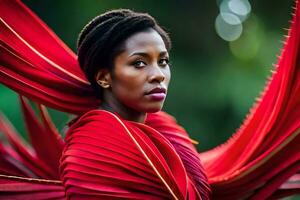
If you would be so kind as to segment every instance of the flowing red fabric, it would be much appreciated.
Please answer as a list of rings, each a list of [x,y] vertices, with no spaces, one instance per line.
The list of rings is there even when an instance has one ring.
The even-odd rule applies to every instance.
[[[0,183],[1,199],[5,199],[9,200],[12,199],[17,200],[32,199],[30,200],[37,199],[49,199],[64,200],[65,198],[65,194],[64,189],[61,185],[61,184],[54,181],[45,180],[37,179],[30,179],[22,178],[18,177],[6,176],[5,177],[0,175]]]
[[[104,111],[94,110],[100,102],[93,96],[93,92],[78,65],[75,54],[29,9],[18,0],[0,0],[0,82],[24,96],[38,103],[41,121],[24,98],[20,98],[28,133],[32,147],[21,140],[13,127],[4,116],[0,116],[0,129],[7,138],[7,143],[0,143],[0,197],[20,199],[62,199],[67,198],[86,199],[202,199],[209,195],[209,186],[206,182],[206,174],[212,190],[212,199],[275,199],[294,194],[300,193],[300,153],[299,149],[300,137],[300,51],[300,8],[297,0],[290,29],[276,67],[260,99],[254,106],[238,131],[225,143],[211,150],[198,155],[188,135],[183,128],[176,123],[175,119],[163,112],[149,114],[145,124],[136,123],[123,120],[115,114]],[[82,115],[71,127],[64,142],[60,137],[44,107],[40,104],[65,112]],[[203,170],[199,158],[201,158],[204,168]]]
[[[1,0],[1,4],[0,11],[1,15],[0,28],[1,33],[0,36],[0,72],[1,82],[21,94],[41,103],[59,110],[76,114],[83,113],[96,107],[99,103],[94,96],[92,90],[80,69],[75,55],[40,19],[19,1]]]
[[[267,85],[261,98],[253,107],[243,124],[234,136],[224,144],[210,151],[205,152],[200,155],[207,172],[210,182],[213,187],[213,197],[225,199],[232,199],[246,197],[256,199],[264,199],[269,197],[291,176],[299,171],[300,157],[299,145],[300,141],[300,81],[300,10],[298,1],[296,1],[295,13],[291,22],[290,28],[275,70]],[[286,192],[287,188],[283,188],[278,190],[276,195]],[[299,183],[297,188],[293,188],[293,192],[299,193]],[[255,190],[254,195],[250,192]]]

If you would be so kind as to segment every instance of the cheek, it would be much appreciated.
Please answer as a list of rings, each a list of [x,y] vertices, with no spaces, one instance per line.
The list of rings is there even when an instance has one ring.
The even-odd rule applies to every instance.
[[[129,70],[123,70],[122,73],[117,73],[113,81],[112,88],[114,94],[118,97],[124,99],[132,98],[136,98],[143,94],[143,87],[145,82],[144,80],[145,78],[143,74],[134,70]]]

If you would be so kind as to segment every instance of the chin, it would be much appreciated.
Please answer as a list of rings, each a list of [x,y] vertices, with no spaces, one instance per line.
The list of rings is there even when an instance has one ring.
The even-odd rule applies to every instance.
[[[164,103],[162,102],[150,102],[152,103],[147,103],[141,104],[134,106],[136,111],[146,113],[154,113],[162,110]]]
[[[161,111],[163,106],[161,106],[163,105],[159,106],[148,108],[144,111],[147,113],[154,113],[160,111]]]

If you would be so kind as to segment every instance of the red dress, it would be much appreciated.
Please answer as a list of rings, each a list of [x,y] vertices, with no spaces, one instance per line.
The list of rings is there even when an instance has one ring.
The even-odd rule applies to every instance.
[[[18,0],[0,0],[0,82],[24,96],[28,97],[39,105],[42,122],[38,120],[33,111],[22,96],[21,101],[30,139],[32,144],[32,149],[23,144],[7,120],[0,116],[0,128],[11,144],[0,143],[0,197],[4,199],[65,199],[66,197],[95,199],[203,199],[208,196],[209,188],[206,182],[206,174],[212,190],[211,197],[215,199],[273,199],[298,193],[300,192],[300,153],[299,148],[300,136],[300,9],[297,1],[290,29],[281,55],[278,60],[274,73],[270,79],[260,99],[253,107],[239,130],[227,142],[212,150],[198,154],[184,129],[178,125],[173,118],[163,112],[149,114],[145,124],[134,123],[121,119],[113,113],[94,109],[100,104],[93,95],[93,91],[77,63],[75,54],[31,11]],[[69,129],[65,144],[55,129],[45,109],[41,104],[66,112],[83,116]],[[200,162],[199,155],[203,163],[204,170]]]

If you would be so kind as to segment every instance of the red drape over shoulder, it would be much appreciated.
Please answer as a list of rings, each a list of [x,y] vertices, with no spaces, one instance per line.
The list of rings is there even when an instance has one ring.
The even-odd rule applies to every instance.
[[[122,120],[114,114],[106,111],[94,110],[83,115],[69,130],[66,137],[66,146],[61,161],[61,169],[62,179],[66,189],[67,198],[75,199],[79,198],[92,199],[164,199],[200,199],[188,177],[180,158],[170,142],[158,132],[151,128],[141,124]],[[194,195],[188,195],[188,186],[190,191]]]

